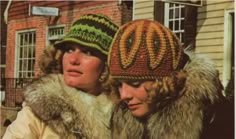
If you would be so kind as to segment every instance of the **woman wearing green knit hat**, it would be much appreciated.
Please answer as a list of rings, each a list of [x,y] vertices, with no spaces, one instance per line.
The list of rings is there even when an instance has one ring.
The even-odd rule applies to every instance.
[[[45,75],[26,87],[23,93],[25,99],[22,110],[18,114],[17,118],[8,128],[3,138],[6,139],[24,138],[33,139],[59,139],[76,138],[99,139],[106,139],[110,138],[109,120],[113,103],[108,99],[102,86],[107,73],[106,62],[108,50],[118,26],[106,16],[99,14],[88,14],[81,16],[73,23],[68,32],[62,40],[55,43],[55,45],[47,48],[41,57],[40,62],[40,66]]]
[[[192,53],[187,55],[175,34],[166,27],[155,21],[139,19],[129,22],[121,26],[114,37],[108,56],[108,64],[110,75],[110,81],[113,86],[114,92],[118,97],[117,106],[114,111],[112,118],[112,139],[198,139],[202,138],[213,139],[208,132],[214,118],[213,111],[218,102],[222,99],[222,86],[218,77],[218,73],[214,66],[213,62],[204,56],[198,56]],[[216,132],[222,132],[214,130]]]

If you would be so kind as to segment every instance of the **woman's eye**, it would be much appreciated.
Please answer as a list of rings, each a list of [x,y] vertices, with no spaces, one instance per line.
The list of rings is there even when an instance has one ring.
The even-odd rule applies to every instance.
[[[71,53],[75,50],[70,49],[66,51],[69,53]]]
[[[90,56],[93,55],[92,52],[88,50],[84,50],[83,53],[85,53],[85,54]]]
[[[64,50],[66,51],[64,52],[69,53],[71,53],[75,50],[71,48],[68,48]]]
[[[137,88],[143,83],[138,81],[137,81],[135,82],[130,82],[126,83],[129,84],[129,85],[134,87]]]

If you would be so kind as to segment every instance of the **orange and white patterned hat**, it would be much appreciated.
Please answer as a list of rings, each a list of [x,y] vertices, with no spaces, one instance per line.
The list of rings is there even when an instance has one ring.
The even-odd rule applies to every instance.
[[[139,19],[127,23],[121,26],[117,32],[114,38],[109,51],[108,58],[109,71],[112,77],[118,79],[130,79],[139,80],[154,79],[170,75],[172,72],[183,68],[189,57],[183,52],[182,46],[179,40],[174,33],[167,28],[161,24],[155,21],[147,20],[143,19]]]

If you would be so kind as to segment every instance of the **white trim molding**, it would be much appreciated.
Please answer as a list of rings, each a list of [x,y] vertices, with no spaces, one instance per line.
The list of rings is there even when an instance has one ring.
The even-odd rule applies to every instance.
[[[234,38],[232,38],[232,27],[233,19],[231,13],[234,13],[234,10],[225,10],[224,17],[224,46],[223,69],[223,80],[222,82],[224,87],[226,87],[228,83],[231,78],[231,70],[232,66],[231,64],[232,48],[232,43]]]

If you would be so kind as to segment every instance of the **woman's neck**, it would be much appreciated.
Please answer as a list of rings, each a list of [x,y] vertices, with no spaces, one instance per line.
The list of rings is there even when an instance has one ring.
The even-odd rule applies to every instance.
[[[97,96],[101,94],[101,86],[100,85],[96,85],[98,86],[91,88],[93,89],[86,89],[78,88],[78,89],[83,91],[84,92],[92,95]]]

